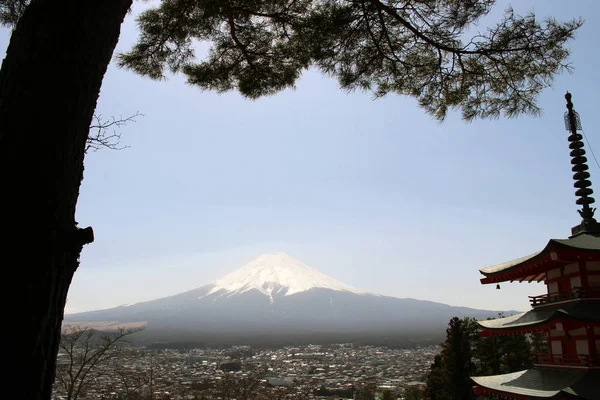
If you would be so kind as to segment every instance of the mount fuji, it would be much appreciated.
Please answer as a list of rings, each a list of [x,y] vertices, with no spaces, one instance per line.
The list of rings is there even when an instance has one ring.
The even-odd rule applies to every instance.
[[[239,269],[214,282],[212,288],[207,295],[218,293],[222,296],[230,296],[237,295],[255,290],[269,297],[270,304],[275,302],[274,296],[288,296],[314,289],[325,289],[340,292],[347,292],[357,294],[366,294],[366,293],[346,285],[308,266],[284,253],[276,253],[272,254],[265,254]]]
[[[216,334],[247,333],[260,334],[380,332],[443,332],[450,318],[468,316],[480,319],[497,316],[497,311],[479,310],[414,299],[384,296],[366,292],[349,286],[310,267],[284,253],[263,254],[239,269],[207,285],[169,297],[102,310],[65,315],[65,323],[79,323],[92,325],[109,321],[113,324],[144,323],[147,333],[169,332],[205,333]]]

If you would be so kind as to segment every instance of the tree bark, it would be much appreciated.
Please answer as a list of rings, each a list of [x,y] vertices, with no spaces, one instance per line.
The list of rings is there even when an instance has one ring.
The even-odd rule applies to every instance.
[[[9,372],[3,376],[2,398],[21,399],[50,399],[65,303],[70,282],[79,264],[79,256],[83,245],[94,240],[91,228],[78,230],[75,218],[76,204],[83,175],[84,152],[89,129],[104,75],[119,37],[121,24],[133,0],[32,0],[13,32],[0,72],[0,228],[0,261],[2,266],[4,307],[8,309],[4,344],[12,349],[3,361]]]

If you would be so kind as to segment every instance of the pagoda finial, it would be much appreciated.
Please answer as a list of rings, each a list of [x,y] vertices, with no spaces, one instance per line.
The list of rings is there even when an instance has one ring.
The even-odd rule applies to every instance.
[[[581,205],[582,209],[578,211],[583,221],[577,226],[572,228],[572,235],[583,233],[600,233],[600,226],[594,218],[595,208],[590,208],[590,204],[594,204],[595,200],[592,196],[593,192],[591,188],[590,174],[588,171],[587,159],[585,156],[584,143],[582,142],[583,136],[576,131],[582,130],[580,118],[578,114],[573,108],[573,104],[571,101],[572,96],[568,91],[565,95],[567,111],[564,116],[566,129],[571,133],[568,137],[570,152],[573,175],[575,181],[574,186],[577,189],[575,193],[577,197],[576,204]]]

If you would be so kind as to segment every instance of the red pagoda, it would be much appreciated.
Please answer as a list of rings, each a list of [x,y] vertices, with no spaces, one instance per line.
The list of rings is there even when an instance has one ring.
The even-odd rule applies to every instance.
[[[484,284],[499,284],[503,282],[544,282],[547,289],[545,294],[530,297],[531,310],[517,315],[493,320],[477,321],[481,328],[480,335],[487,336],[541,333],[547,342],[548,353],[535,355],[534,368],[502,375],[473,377],[475,395],[494,396],[505,399],[600,399],[600,225],[594,218],[595,208],[590,208],[590,204],[594,203],[584,147],[580,121],[571,101],[571,93],[566,93],[567,111],[565,115],[565,125],[570,134],[568,138],[577,199],[576,203],[583,207],[578,211],[582,218],[581,223],[572,229],[571,236],[566,239],[551,239],[542,250],[524,257],[480,270],[484,277],[480,280]]]

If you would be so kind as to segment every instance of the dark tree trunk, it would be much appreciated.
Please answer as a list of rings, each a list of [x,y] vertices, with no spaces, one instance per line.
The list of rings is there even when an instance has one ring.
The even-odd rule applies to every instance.
[[[94,240],[90,229],[77,229],[75,218],[76,203],[82,178],[85,143],[103,78],[120,34],[120,27],[132,0],[33,0],[14,30],[0,72],[0,212],[0,254],[4,299],[3,306],[10,309],[3,325],[6,337],[3,345],[12,349],[3,361],[9,372],[3,376],[2,398],[13,399],[50,399],[63,312],[70,282],[79,264],[79,256],[83,245]]]

